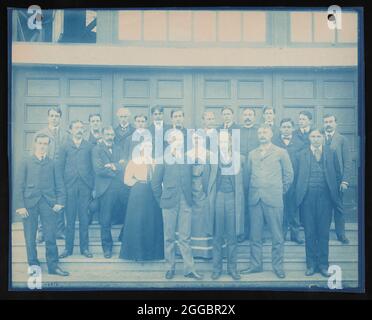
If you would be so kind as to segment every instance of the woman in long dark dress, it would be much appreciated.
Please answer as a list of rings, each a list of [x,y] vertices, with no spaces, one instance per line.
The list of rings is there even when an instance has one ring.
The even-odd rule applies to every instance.
[[[119,258],[139,261],[152,260],[160,260],[164,258],[163,222],[161,210],[154,197],[151,186],[151,179],[153,168],[153,164],[139,164],[132,160],[127,165],[124,178],[124,183],[131,187],[128,200],[127,211],[121,239],[122,243]]]

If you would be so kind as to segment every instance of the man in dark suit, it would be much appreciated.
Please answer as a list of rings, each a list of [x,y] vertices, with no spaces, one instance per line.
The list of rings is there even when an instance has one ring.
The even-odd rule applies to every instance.
[[[119,146],[121,148],[121,152],[123,156],[127,161],[129,158],[129,154],[130,148],[131,138],[130,138],[133,133],[135,129],[130,123],[130,118],[131,114],[129,109],[127,108],[122,107],[117,110],[117,117],[119,124],[115,129],[115,145]]]
[[[306,261],[307,266],[306,275],[310,276],[319,271],[324,277],[329,277],[328,271],[329,263],[328,259],[329,249],[329,239],[330,227],[332,216],[332,206],[341,207],[340,193],[339,189],[341,184],[342,176],[336,152],[323,146],[324,140],[323,134],[318,130],[314,130],[309,134],[310,146],[300,152],[298,159],[296,189],[295,193],[296,205],[300,208],[303,218],[305,231]]]
[[[293,171],[291,161],[287,151],[271,143],[272,135],[272,131],[270,125],[261,125],[258,131],[258,138],[261,145],[249,153],[248,160],[248,172],[249,190],[248,199],[250,207],[251,223],[250,237],[251,255],[251,262],[250,267],[241,271],[242,274],[256,273],[263,271],[262,253],[262,238],[264,222],[265,220],[271,232],[272,240],[272,263],[273,269],[278,278],[285,278],[285,273],[283,269],[284,248],[283,229],[283,196],[288,190],[293,181]]]
[[[112,249],[113,243],[111,231],[112,219],[112,215],[116,204],[119,203],[123,209],[127,201],[128,194],[123,181],[123,167],[121,161],[121,148],[114,143],[115,133],[112,127],[104,127],[102,130],[103,141],[95,146],[92,151],[92,157],[93,169],[95,173],[95,193],[100,203],[100,213],[101,235],[102,246],[105,258],[112,258]],[[124,216],[126,212],[123,211],[120,213]]]
[[[41,133],[45,134],[50,138],[50,143],[48,149],[48,157],[53,160],[57,154],[61,145],[65,142],[68,136],[68,132],[61,127],[62,110],[58,107],[53,107],[48,110],[48,126],[40,130],[35,134]],[[65,239],[65,221],[64,210],[62,210],[58,216],[57,221],[57,239]],[[38,234],[37,239],[39,243],[43,242],[44,240],[41,224],[39,220]]]
[[[234,122],[234,111],[232,107],[226,106],[222,108],[221,113],[223,120],[223,124],[217,129],[228,129],[230,134],[232,129],[240,129],[240,126]]]
[[[312,128],[312,115],[309,111],[303,110],[299,112],[298,126],[299,128],[295,130],[293,134],[295,138],[301,142],[301,149],[303,149],[307,148],[310,144],[309,135]]]
[[[336,233],[337,237],[340,242],[348,245],[349,241],[345,233],[345,211],[342,200],[344,192],[348,189],[351,173],[351,168],[352,164],[351,157],[351,152],[347,138],[339,133],[337,130],[337,120],[334,115],[326,114],[323,118],[324,123],[325,139],[325,146],[336,152],[338,158],[342,176],[342,182],[340,186],[341,198],[341,207],[334,207],[334,217]]]
[[[102,131],[101,133],[102,125],[102,118],[100,114],[96,113],[97,114],[90,114],[88,118],[89,124],[89,135],[87,139],[87,141],[94,145],[98,144],[96,143],[102,141]]]
[[[190,244],[191,230],[192,207],[193,203],[192,194],[192,165],[186,164],[185,157],[183,150],[184,137],[182,131],[174,129],[168,136],[168,144],[167,148],[169,152],[165,151],[165,163],[156,165],[152,181],[152,186],[155,197],[162,209],[164,226],[165,255],[167,270],[165,275],[166,279],[172,279],[175,274],[175,269],[176,263],[175,258],[176,240],[177,240],[184,263],[184,273],[185,277],[197,279],[202,279],[202,276],[196,272]],[[174,111],[180,113],[180,118],[183,111]],[[183,121],[177,121],[180,125]],[[178,239],[175,235],[178,231]]]
[[[41,266],[37,256],[36,237],[39,215],[42,224],[45,239],[46,253],[46,259],[49,273],[67,277],[69,273],[61,269],[58,264],[58,250],[56,242],[56,231],[57,217],[65,203],[65,191],[62,178],[60,173],[57,169],[53,160],[49,158],[47,153],[50,140],[49,136],[43,133],[35,134],[33,154],[24,159],[17,174],[17,179],[15,185],[16,213],[20,215],[23,219],[24,233],[26,243],[28,264],[31,266],[36,265]]]
[[[94,179],[94,174],[92,166],[92,144],[83,139],[84,129],[84,124],[79,119],[71,122],[70,127],[71,137],[61,147],[56,159],[57,167],[63,174],[63,178],[67,193],[66,218],[67,225],[66,230],[65,250],[59,257],[64,258],[73,254],[75,231],[75,227],[76,217],[79,216],[79,229],[80,253],[88,258],[94,257],[89,250],[89,236],[88,232],[89,224],[89,218],[88,209],[92,194]]]
[[[271,127],[273,133],[273,137],[277,137],[280,133],[280,131],[276,124],[275,123],[275,117],[276,113],[274,108],[270,106],[264,106],[262,115],[263,119],[263,124],[267,125]]]
[[[249,192],[247,177],[247,161],[249,152],[258,147],[259,143],[258,139],[257,132],[259,126],[255,123],[256,119],[256,114],[254,108],[246,107],[243,112],[243,121],[244,125],[240,128],[240,141],[241,145],[240,147],[240,151],[242,158],[242,163],[244,190],[244,195],[247,195]],[[244,218],[245,224],[244,231],[245,229],[244,235],[238,238],[238,241],[244,241],[245,239],[249,239],[250,233],[250,221],[249,208],[248,201],[245,201],[245,213]]]
[[[285,241],[289,228],[290,234],[290,239],[295,242],[299,244],[303,244],[304,242],[300,235],[300,222],[298,210],[295,204],[294,195],[294,184],[296,180],[296,176],[294,176],[294,183],[293,183],[284,197],[284,206],[283,229],[283,236]],[[294,126],[294,122],[289,118],[283,118],[280,123],[280,136],[274,137],[272,142],[277,146],[287,150],[291,161],[295,173],[296,171],[295,167],[297,154],[302,148],[302,144],[300,140],[293,134]]]
[[[151,108],[152,123],[148,128],[152,136],[153,157],[156,161],[156,163],[161,163],[163,156],[163,151],[166,144],[164,144],[164,136],[167,131],[172,128],[172,126],[164,123],[164,108],[161,106],[155,106]]]
[[[237,271],[237,252],[238,248],[237,241],[238,235],[244,234],[244,197],[242,176],[240,152],[232,148],[232,134],[220,134],[219,138],[220,152],[220,162],[218,168],[216,183],[216,194],[213,242],[213,268],[212,279],[216,280],[221,276],[223,263],[222,245],[226,244],[227,254],[227,272],[235,281],[241,278]]]

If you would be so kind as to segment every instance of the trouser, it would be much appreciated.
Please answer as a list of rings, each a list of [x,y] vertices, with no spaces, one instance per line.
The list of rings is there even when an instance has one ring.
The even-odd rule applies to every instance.
[[[266,221],[272,237],[272,266],[274,271],[283,271],[284,243],[282,228],[283,222],[283,207],[273,207],[269,206],[260,200],[256,205],[250,206],[251,222],[251,233],[250,237],[251,257],[251,266],[255,269],[263,269],[262,254],[262,244],[264,221]]]
[[[338,207],[334,207],[333,213],[335,224],[335,229],[337,237],[345,237],[345,220],[344,211],[343,207],[339,208]],[[342,198],[343,196],[342,192],[341,195],[341,199],[340,203],[343,204]]]
[[[309,187],[307,192],[301,205],[301,209],[303,213],[305,235],[306,263],[308,268],[324,268],[328,269],[329,261],[328,263],[329,247],[329,236],[332,213],[332,205],[330,193],[327,187],[321,188],[318,187],[314,188]]]
[[[128,195],[128,188],[125,187],[123,183],[119,183],[118,181],[113,181],[104,194],[99,198],[100,204],[100,218],[99,216],[101,227],[101,239],[102,247],[104,252],[112,250],[113,242],[111,231],[112,220],[112,216],[115,206],[119,203],[123,209],[122,210],[122,214],[125,215],[124,209],[127,201]]]
[[[244,206],[244,235],[245,239],[249,239],[250,237],[250,222],[251,224],[250,218],[249,205],[248,201],[246,200]],[[249,189],[245,187],[244,190],[244,192],[245,198],[248,199],[248,197]]]
[[[167,270],[175,270],[175,266],[176,262],[175,258],[176,240],[176,232],[178,232],[178,243],[184,264],[184,275],[194,271],[194,262],[190,245],[191,233],[191,219],[192,209],[188,204],[181,190],[180,199],[178,205],[174,208],[162,210],[164,229],[164,253],[166,262]]]
[[[286,235],[289,229],[292,238],[297,238],[299,235],[300,225],[299,212],[294,203],[295,200],[293,192],[288,192],[284,197],[283,223],[283,229],[284,241]]]
[[[217,192],[215,214],[215,221],[213,243],[213,268],[214,272],[220,272],[222,269],[222,261],[223,257],[222,252],[222,246],[226,240],[227,250],[227,268],[228,272],[236,272],[237,264],[237,243],[236,228],[235,205],[235,193],[231,192],[225,193],[221,192]]]
[[[79,232],[80,252],[82,253],[86,250],[88,250],[89,242],[89,233],[88,235],[89,221],[88,208],[91,196],[91,190],[82,179],[78,178],[73,185],[69,186],[67,189],[66,220],[67,224],[66,229],[66,234],[65,249],[71,254],[73,253],[75,234],[75,227],[76,217],[79,216]]]
[[[50,272],[54,271],[58,265],[58,250],[56,242],[56,227],[57,217],[59,213],[55,213],[52,208],[45,199],[43,196],[33,208],[27,208],[29,216],[23,219],[24,233],[26,243],[27,257],[29,265],[40,265],[37,255],[36,238],[39,216],[43,228],[46,252],[46,259],[49,273]]]
[[[61,237],[65,235],[66,228],[65,227],[65,212],[64,207],[58,214],[56,224],[56,237]],[[44,235],[43,228],[40,218],[38,221],[38,222],[37,232],[39,233],[39,237],[42,239],[44,239]]]

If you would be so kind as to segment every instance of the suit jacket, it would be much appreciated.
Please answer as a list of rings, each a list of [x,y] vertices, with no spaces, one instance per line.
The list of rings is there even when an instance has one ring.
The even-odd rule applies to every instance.
[[[17,177],[15,181],[15,198],[16,208],[31,208],[35,206],[43,196],[51,207],[52,207],[56,204],[64,205],[66,201],[66,193],[61,173],[57,168],[54,161],[48,157],[41,161],[37,159],[35,155],[30,155],[24,158],[17,173]]]
[[[49,158],[54,159],[56,156],[60,147],[67,139],[70,135],[68,132],[63,129],[59,127],[57,136],[55,136],[49,128],[50,127],[45,127],[39,131],[34,134],[42,133],[47,135],[50,139],[50,143],[48,149],[48,154]]]
[[[339,188],[341,181],[342,176],[338,158],[336,152],[328,148],[323,148],[323,161],[325,172],[325,176],[327,184],[329,188],[332,200],[335,204],[335,206],[341,210],[343,210],[342,208]],[[310,172],[310,164],[312,151],[311,151],[310,147],[301,151],[299,155],[297,160],[300,164],[296,166],[297,168],[297,179],[295,189],[295,194],[296,204],[298,208],[303,201],[305,196],[308,189],[309,180]]]
[[[119,124],[115,129],[115,141],[114,139],[115,144],[121,148],[121,152],[123,156],[124,154],[127,160],[129,157],[129,151],[131,139],[128,138],[134,133],[135,129],[131,124],[128,124],[126,130],[123,130],[121,126]]]
[[[154,123],[152,123],[148,128],[152,136],[152,144],[153,148],[152,153],[152,155],[155,159],[155,141],[156,129]],[[172,126],[164,123],[163,125],[162,140],[163,149],[162,152],[158,151],[160,153],[158,154],[164,155],[164,149],[166,148],[167,144],[167,142],[163,140],[167,131],[168,130],[172,128]],[[160,130],[159,130],[160,132],[162,131]]]
[[[233,178],[235,205],[235,225],[237,236],[244,234],[244,223],[245,201],[244,191],[243,178],[243,171],[241,167],[237,174],[234,175]],[[221,182],[221,169],[219,166],[218,169],[216,182],[217,186],[216,185],[217,190]]]
[[[273,144],[272,143],[265,155],[261,156],[259,147],[250,152],[248,156],[248,165],[247,170],[249,185],[248,201],[250,205],[256,205],[261,200],[266,204],[273,207],[283,207],[283,196],[289,189],[294,177],[291,161],[287,151]]]
[[[336,131],[333,136],[331,140],[330,148],[336,152],[340,167],[342,175],[342,181],[349,182],[350,182],[351,172],[351,167],[352,163],[351,156],[351,152],[347,138]],[[326,147],[330,147],[327,145],[326,143]]]
[[[124,185],[123,181],[124,175],[123,166],[118,162],[121,158],[121,152],[120,147],[114,144],[112,150],[112,155],[107,146],[102,142],[93,147],[92,152],[92,159],[93,169],[95,173],[95,183],[94,185],[95,197],[99,197],[103,195],[115,180],[118,184],[122,184]],[[108,163],[112,163],[116,166],[116,171],[111,170],[113,169],[103,167]]]
[[[166,209],[170,209],[175,207],[179,204],[181,193],[182,191],[190,208],[193,204],[192,191],[192,165],[188,164],[175,164],[171,165],[167,163],[156,165],[152,179],[152,187],[155,199],[157,200],[161,208]]]
[[[309,135],[313,128],[310,128],[309,132],[303,134],[299,127],[298,129],[297,129],[293,132],[293,136],[296,137],[301,144],[301,150],[306,148],[310,146]]]
[[[93,145],[95,145],[99,142],[97,138],[96,139],[90,131],[88,138],[87,139],[88,143],[89,142]]]
[[[86,184],[89,188],[93,189],[94,185],[94,174],[92,164],[92,151],[93,145],[86,140],[82,140],[81,144],[78,149],[71,138],[68,138],[66,142],[61,146],[58,153],[56,157],[56,164],[59,170],[62,172],[66,189],[73,185],[76,180],[80,177]]]

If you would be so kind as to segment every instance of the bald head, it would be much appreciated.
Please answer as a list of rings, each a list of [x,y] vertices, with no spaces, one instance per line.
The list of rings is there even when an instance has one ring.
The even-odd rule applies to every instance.
[[[130,116],[131,114],[129,109],[124,107],[120,107],[117,111],[117,113],[116,114],[120,125],[122,126],[126,126],[129,122]]]

